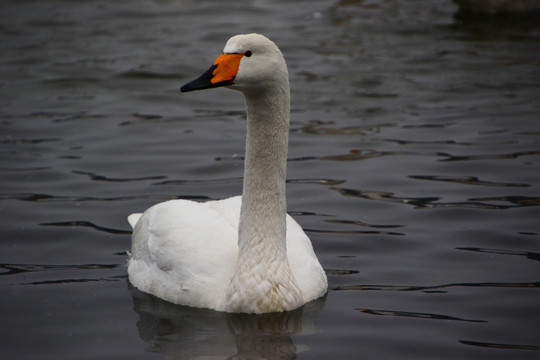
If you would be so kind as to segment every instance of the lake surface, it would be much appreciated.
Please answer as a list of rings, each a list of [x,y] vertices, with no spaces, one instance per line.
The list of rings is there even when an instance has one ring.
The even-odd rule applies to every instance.
[[[0,292],[0,347],[4,359],[202,359],[213,358],[386,359],[529,359],[540,356],[540,24],[537,16],[475,16],[460,14],[452,1],[263,1],[38,1],[4,0],[0,6],[0,178]],[[245,116],[242,94],[224,88],[180,95],[178,87],[206,71],[232,34],[260,31],[276,42],[285,54],[291,79],[292,111],[288,175],[288,209],[307,232],[328,275],[330,290],[326,297],[293,312],[260,316],[232,315],[168,304],[129,287],[126,274],[126,252],[130,247],[130,229],[125,217],[161,201],[178,198],[202,201],[239,195],[242,187]]]

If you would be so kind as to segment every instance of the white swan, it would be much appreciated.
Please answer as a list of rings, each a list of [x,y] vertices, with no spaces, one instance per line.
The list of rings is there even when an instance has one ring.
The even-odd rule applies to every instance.
[[[290,107],[288,72],[282,53],[272,41],[259,34],[235,35],[226,44],[223,54],[216,59],[212,67],[200,77],[182,87],[182,92],[225,86],[241,91],[245,96],[248,118],[243,193],[241,197],[203,203],[181,200],[167,201],[151,207],[143,214],[131,214],[128,219],[134,228],[128,270],[130,282],[139,289],[173,303],[228,312],[262,313],[292,310],[325,294],[327,290],[327,279],[308,238],[301,228],[286,212],[285,183]]]

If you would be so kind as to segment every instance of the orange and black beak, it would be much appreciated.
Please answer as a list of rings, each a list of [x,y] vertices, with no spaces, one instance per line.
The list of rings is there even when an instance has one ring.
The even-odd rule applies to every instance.
[[[198,78],[182,86],[180,90],[184,92],[213,88],[223,86],[232,85],[238,72],[241,58],[245,55],[241,54],[234,54],[231,53],[227,54],[223,54],[218,57],[210,68]]]

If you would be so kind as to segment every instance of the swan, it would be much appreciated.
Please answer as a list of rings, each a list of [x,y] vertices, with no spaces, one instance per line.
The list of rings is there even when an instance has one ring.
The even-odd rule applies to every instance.
[[[290,311],[324,295],[327,291],[327,278],[315,254],[310,240],[296,221],[286,213],[285,183],[290,109],[288,70],[282,53],[272,41],[260,34],[235,35],[228,40],[222,53],[208,70],[198,78],[181,87],[182,92],[225,86],[243,92],[247,109],[247,135],[242,196],[202,203],[185,200],[166,201],[151,207],[142,214],[132,214],[127,218],[133,228],[132,245],[128,266],[129,281],[137,288],[172,303],[233,313],[262,313]]]

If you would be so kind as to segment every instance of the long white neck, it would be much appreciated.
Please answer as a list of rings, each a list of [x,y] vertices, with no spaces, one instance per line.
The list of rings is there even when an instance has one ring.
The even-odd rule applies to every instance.
[[[227,301],[230,305],[229,311],[240,312],[260,312],[281,311],[294,309],[303,303],[303,297],[291,272],[287,258],[286,243],[286,207],[285,184],[290,110],[289,81],[282,81],[279,85],[267,88],[262,92],[245,93],[248,116],[244,180],[239,228],[239,250],[236,271],[227,293]]]
[[[239,231],[239,247],[241,252],[254,247],[253,240],[259,237],[264,237],[262,244],[273,247],[273,256],[281,256],[286,255],[285,241],[286,229],[286,200],[285,187],[289,124],[289,97],[288,88],[268,94],[260,95],[246,95],[246,102],[248,114],[244,179]]]

